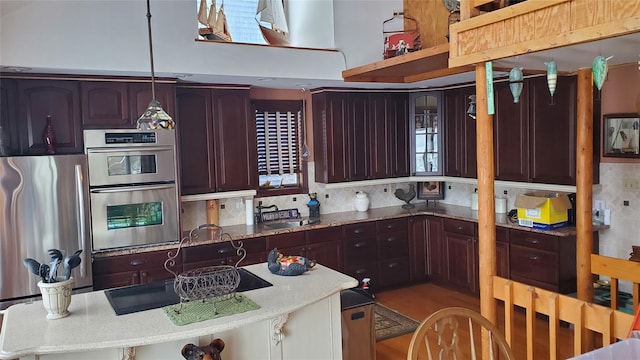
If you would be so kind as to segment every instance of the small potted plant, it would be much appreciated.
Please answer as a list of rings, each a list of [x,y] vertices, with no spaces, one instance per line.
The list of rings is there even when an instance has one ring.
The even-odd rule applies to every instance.
[[[47,251],[51,256],[51,260],[49,264],[41,263],[31,258],[25,258],[23,261],[24,265],[35,275],[41,278],[37,285],[41,292],[44,306],[47,311],[47,319],[57,319],[65,317],[69,315],[68,308],[70,304],[74,280],[71,276],[71,271],[81,263],[80,255],[83,250],[78,250],[73,254],[63,258],[63,252],[57,249],[51,249]],[[61,267],[65,270],[63,275],[58,275],[58,271]]]

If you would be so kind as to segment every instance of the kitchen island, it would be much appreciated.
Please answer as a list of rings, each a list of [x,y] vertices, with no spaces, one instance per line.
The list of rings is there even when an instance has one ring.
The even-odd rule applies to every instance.
[[[69,309],[72,315],[58,320],[47,320],[45,310],[40,300],[30,304],[19,304],[6,309],[0,335],[0,359],[41,359],[45,360],[68,359],[129,359],[134,360],[179,359],[182,346],[188,343],[208,344],[212,338],[222,338],[226,344],[223,354],[224,359],[342,359],[340,297],[340,290],[355,287],[359,283],[353,278],[319,265],[302,275],[289,277],[271,274],[264,263],[243,267],[249,271],[270,282],[273,286],[242,293],[259,305],[260,309],[181,326],[175,326],[160,308],[121,316],[116,316],[103,291],[74,295]]]

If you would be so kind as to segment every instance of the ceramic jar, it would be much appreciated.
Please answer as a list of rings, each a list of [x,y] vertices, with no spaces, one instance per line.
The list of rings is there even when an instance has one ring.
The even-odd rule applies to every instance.
[[[73,278],[66,280],[63,278],[58,278],[59,281],[54,283],[44,283],[41,281],[37,284],[40,289],[42,296],[43,304],[47,312],[47,319],[59,319],[67,316],[70,314],[68,310],[71,300],[72,291],[74,282]]]
[[[362,191],[358,191],[355,196],[354,204],[356,210],[362,212],[366,212],[368,209],[370,201],[369,200],[368,194]]]

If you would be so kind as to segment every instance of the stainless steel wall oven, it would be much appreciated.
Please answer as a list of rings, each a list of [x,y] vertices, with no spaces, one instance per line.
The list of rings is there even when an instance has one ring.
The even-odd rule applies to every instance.
[[[176,183],[177,176],[175,138],[175,132],[171,130],[149,131],[120,129],[116,130],[84,130],[85,150],[88,160],[92,239],[94,251],[123,247],[139,246],[179,241],[179,196]]]

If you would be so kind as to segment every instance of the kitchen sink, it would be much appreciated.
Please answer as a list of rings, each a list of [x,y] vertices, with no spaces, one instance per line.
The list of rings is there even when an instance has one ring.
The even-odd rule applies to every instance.
[[[117,315],[123,315],[162,307],[179,303],[180,300],[173,287],[174,279],[169,280],[105,290],[105,294],[109,302]],[[240,275],[240,282],[235,292],[243,292],[272,286],[272,284],[256,275],[242,268],[237,268]]]

